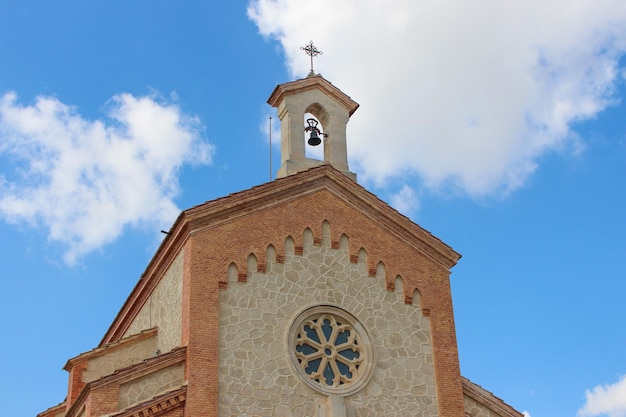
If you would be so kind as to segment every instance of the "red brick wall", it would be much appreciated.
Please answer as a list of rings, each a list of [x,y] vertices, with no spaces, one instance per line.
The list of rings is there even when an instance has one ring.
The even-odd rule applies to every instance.
[[[76,399],[85,385],[82,377],[83,373],[87,368],[87,361],[86,361],[75,364],[69,373],[68,382],[68,392],[66,402],[66,409],[69,409]]]
[[[217,281],[217,275],[211,257],[214,252],[202,242],[198,242],[197,238],[193,238],[185,245],[185,264],[183,280],[183,319],[187,321],[183,326],[183,339],[187,340],[186,378],[188,382],[187,397],[185,405],[185,416],[201,416],[206,417],[217,416],[218,384],[218,344],[219,332],[218,319],[219,287]],[[220,250],[216,247],[215,252]]]
[[[98,388],[91,391],[88,398],[85,403],[86,405],[86,416],[91,417],[100,416],[118,411],[119,384],[110,384]]]

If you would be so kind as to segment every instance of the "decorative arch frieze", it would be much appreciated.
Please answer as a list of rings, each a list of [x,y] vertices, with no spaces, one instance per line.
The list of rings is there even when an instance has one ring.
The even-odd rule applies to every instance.
[[[387,290],[402,292],[405,304],[411,304],[421,307],[422,303],[421,293],[417,287],[407,286],[401,274],[390,274],[387,265],[381,260],[376,261],[371,259],[366,249],[362,246],[355,250],[346,234],[342,233],[338,240],[333,240],[330,222],[323,220],[319,228],[317,238],[312,228],[308,227],[303,230],[301,240],[297,241],[290,235],[286,236],[284,242],[274,242],[268,243],[264,250],[264,256],[260,258],[253,252],[249,253],[244,262],[240,261],[239,265],[245,265],[245,268],[239,268],[234,260],[229,263],[226,273],[226,278],[219,281],[219,288],[226,288],[228,282],[247,282],[254,272],[261,273],[266,273],[267,263],[285,263],[286,256],[302,256],[309,245],[330,247],[335,250],[347,250],[351,264],[361,263],[367,267],[368,276],[383,279]],[[422,308],[424,315],[428,315],[431,310],[427,308]]]

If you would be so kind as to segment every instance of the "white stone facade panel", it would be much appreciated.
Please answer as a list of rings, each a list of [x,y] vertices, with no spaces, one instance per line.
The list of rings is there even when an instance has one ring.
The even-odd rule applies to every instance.
[[[323,304],[332,304],[340,307],[355,317],[367,331],[373,345],[375,363],[371,379],[361,390],[344,398],[348,414],[357,417],[413,415],[438,417],[438,404],[436,391],[429,318],[422,316],[419,300],[415,300],[415,305],[405,305],[401,287],[393,291],[387,291],[384,277],[369,277],[366,263],[350,263],[348,251],[322,246],[306,245],[303,255],[286,254],[284,264],[267,261],[266,273],[251,273],[245,283],[231,282],[220,293],[219,416],[322,416],[325,412],[321,404],[326,404],[327,396],[308,387],[294,370],[289,358],[287,337],[294,318],[307,307]]]
[[[148,358],[153,356],[156,349],[157,341],[155,337],[150,337],[106,352],[87,361],[87,369],[83,372],[82,377],[83,382],[91,382],[100,378],[111,374],[120,369],[140,362]]]
[[[184,367],[182,363],[165,368],[138,379],[122,384],[119,391],[119,409],[122,410],[127,408],[132,405],[137,404],[173,389],[178,388],[182,385],[184,372]]]
[[[154,327],[158,327],[158,349],[165,353],[181,345],[182,312],[182,284],[184,252],[181,250],[131,324],[124,337],[139,333],[144,330]]]

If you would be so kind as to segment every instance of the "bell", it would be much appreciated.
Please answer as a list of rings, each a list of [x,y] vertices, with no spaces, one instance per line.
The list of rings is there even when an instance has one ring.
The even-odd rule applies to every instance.
[[[321,140],[319,137],[316,129],[312,129],[311,132],[310,137],[308,140],[308,144],[311,146],[317,146],[321,144]]]

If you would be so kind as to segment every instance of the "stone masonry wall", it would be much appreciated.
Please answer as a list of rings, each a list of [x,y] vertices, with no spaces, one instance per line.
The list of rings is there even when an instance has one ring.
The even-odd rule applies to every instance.
[[[152,398],[160,394],[179,387],[182,383],[183,379],[184,367],[182,363],[158,371],[138,379],[122,384],[119,391],[119,409],[124,409],[130,406]]]
[[[479,403],[473,399],[467,396],[464,396],[464,399],[466,415],[470,417],[501,417],[501,415],[488,408],[482,404]]]
[[[90,382],[111,374],[117,370],[140,362],[154,355],[156,348],[156,337],[150,337],[122,347],[110,351],[106,351],[101,355],[88,360],[86,369],[82,374],[82,382]]]
[[[158,349],[165,353],[181,345],[182,280],[184,252],[181,250],[134,320],[124,336],[132,335],[153,327],[158,327]]]
[[[294,371],[288,357],[287,334],[294,317],[306,307],[328,302],[347,311],[359,320],[370,336],[374,349],[375,361],[372,378],[364,388],[346,398],[347,407],[355,417],[412,415],[439,416],[433,363],[432,344],[429,318],[423,315],[417,292],[412,304],[406,304],[400,279],[396,279],[395,291],[387,290],[384,269],[380,267],[376,277],[368,276],[368,265],[362,257],[358,262],[351,262],[347,249],[331,248],[327,241],[323,244],[305,244],[301,255],[296,254],[286,246],[284,263],[273,262],[271,253],[267,258],[266,273],[248,273],[247,282],[239,282],[238,275],[231,267],[227,288],[220,290],[219,393],[219,416],[272,416],[276,417],[299,416],[318,416],[318,407],[327,397],[306,386]]]

